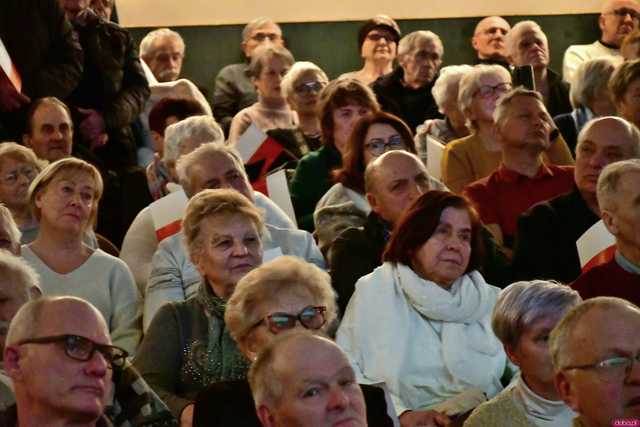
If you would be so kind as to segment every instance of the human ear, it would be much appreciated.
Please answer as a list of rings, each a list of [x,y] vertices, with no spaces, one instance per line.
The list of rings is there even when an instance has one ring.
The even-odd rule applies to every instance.
[[[558,371],[554,376],[554,383],[557,390],[561,398],[573,411],[578,412],[579,407],[577,398],[576,397],[572,386],[566,373],[562,371]]]
[[[260,405],[257,409],[257,415],[261,422],[264,427],[275,427],[276,425],[275,420],[272,414],[270,409],[264,405]]]

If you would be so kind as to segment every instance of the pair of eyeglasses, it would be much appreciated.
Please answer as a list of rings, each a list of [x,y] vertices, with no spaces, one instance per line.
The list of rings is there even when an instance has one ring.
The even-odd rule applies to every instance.
[[[255,34],[251,37],[254,41],[262,42],[268,39],[272,42],[274,42],[281,39],[281,35],[280,34],[272,33],[264,33],[260,32]]]
[[[41,337],[23,340],[17,343],[18,345],[31,344],[48,344],[52,343],[62,345],[64,349],[65,354],[70,358],[77,361],[89,361],[97,351],[103,356],[111,368],[115,367],[120,368],[124,366],[128,353],[124,349],[111,345],[99,344],[87,338],[76,335],[60,335],[56,336]]]
[[[255,324],[251,329],[255,328],[263,323],[265,323],[267,327],[273,334],[277,334],[283,331],[294,328],[298,320],[305,329],[315,330],[320,329],[326,322],[325,311],[326,313],[326,307],[322,306],[306,306],[301,312],[296,315],[278,312],[268,315]]]
[[[2,177],[1,182],[6,185],[12,186],[16,184],[20,175],[25,176],[30,182],[35,177],[36,173],[35,168],[31,166],[26,165]]]
[[[640,12],[639,12],[632,9],[621,8],[623,9],[618,9],[608,13],[608,14],[616,16],[616,17],[624,19],[628,14],[632,20],[639,20],[640,18]]]
[[[318,81],[313,81],[311,82],[302,83],[294,87],[295,92],[299,94],[304,94],[317,93],[321,91],[324,87],[326,83]]]
[[[387,42],[393,42],[395,41],[393,37],[389,34],[379,33],[371,33],[367,34],[366,38],[371,41],[376,42],[384,38]]]
[[[609,358],[593,364],[570,366],[563,368],[563,370],[572,370],[576,369],[583,370],[594,370],[606,376],[612,380],[619,381],[627,381],[636,362],[640,362],[640,353],[634,357],[617,356]]]
[[[368,141],[364,146],[373,156],[377,157],[383,154],[388,151],[397,150],[401,150],[406,149],[405,143],[400,135],[393,135],[386,141],[381,138],[374,138]]]
[[[511,83],[504,82],[493,86],[491,85],[486,85],[480,86],[473,96],[478,95],[483,98],[487,98],[496,94],[501,94],[507,92],[513,88]]]

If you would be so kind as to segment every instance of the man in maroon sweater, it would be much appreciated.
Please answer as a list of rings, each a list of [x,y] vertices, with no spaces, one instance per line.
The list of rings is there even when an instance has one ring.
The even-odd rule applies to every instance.
[[[597,196],[603,222],[616,239],[616,250],[615,257],[610,261],[604,264],[593,268],[580,276],[571,286],[580,293],[584,299],[600,296],[613,296],[625,299],[640,306],[640,160],[634,159],[612,163],[605,168],[598,179],[597,190]]]

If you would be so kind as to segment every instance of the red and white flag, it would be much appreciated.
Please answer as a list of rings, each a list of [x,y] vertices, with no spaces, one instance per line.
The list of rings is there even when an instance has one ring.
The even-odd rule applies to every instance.
[[[181,189],[165,196],[153,202],[149,206],[158,242],[177,233],[181,230],[181,224],[188,200],[185,192]]]
[[[583,273],[594,267],[605,263],[611,260],[615,253],[615,238],[607,229],[602,220],[600,220],[586,231],[577,241],[576,244],[580,261],[581,267]]]

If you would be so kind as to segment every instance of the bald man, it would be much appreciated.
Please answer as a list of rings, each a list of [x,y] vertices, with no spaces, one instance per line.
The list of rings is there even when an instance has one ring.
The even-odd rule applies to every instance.
[[[505,36],[511,28],[510,24],[501,17],[497,16],[486,17],[479,21],[474,31],[474,34],[471,40],[473,48],[476,50],[478,59],[477,63],[492,64],[499,64],[508,67],[508,62],[505,41]]]
[[[604,56],[621,56],[620,47],[625,36],[638,27],[638,18],[640,14],[640,6],[635,0],[605,0],[602,5],[599,20],[599,27],[601,31],[601,38],[593,43],[582,45],[572,45],[568,47],[565,53],[563,63],[563,79],[571,84],[575,71],[582,62]]]

